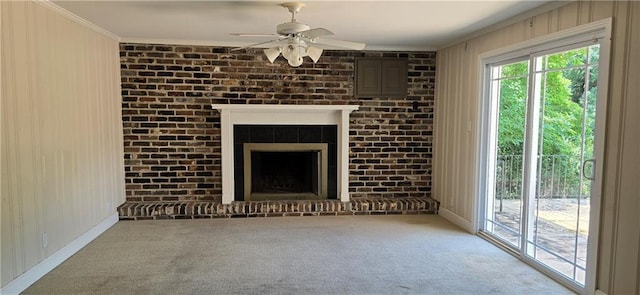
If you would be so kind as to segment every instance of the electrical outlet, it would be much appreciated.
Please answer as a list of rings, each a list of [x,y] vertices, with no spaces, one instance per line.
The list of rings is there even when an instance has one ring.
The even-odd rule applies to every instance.
[[[48,246],[48,235],[47,233],[43,233],[42,236],[42,247],[45,248]]]

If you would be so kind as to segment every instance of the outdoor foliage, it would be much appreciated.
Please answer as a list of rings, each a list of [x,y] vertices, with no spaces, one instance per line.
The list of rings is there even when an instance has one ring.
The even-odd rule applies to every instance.
[[[538,147],[539,174],[542,180],[539,189],[539,196],[555,197],[579,195],[581,166],[580,155],[583,144],[586,148],[583,155],[586,160],[592,158],[597,71],[597,66],[586,66],[589,59],[589,64],[597,64],[598,46],[593,46],[540,57],[535,59],[535,78],[541,83],[536,83],[536,92],[541,94],[539,135],[542,145]],[[508,181],[502,193],[506,196],[516,197],[520,195],[521,165],[513,165],[514,156],[522,160],[525,128],[529,62],[523,61],[501,67],[500,93],[500,110],[498,134],[498,181]],[[582,190],[588,189],[588,184],[583,184]],[[585,83],[588,79],[588,85],[585,92]],[[585,133],[585,142],[582,141]]]

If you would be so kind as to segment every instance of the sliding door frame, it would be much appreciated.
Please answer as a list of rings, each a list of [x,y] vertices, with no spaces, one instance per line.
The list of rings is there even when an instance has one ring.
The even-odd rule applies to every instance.
[[[494,107],[490,94],[491,89],[488,85],[491,65],[505,63],[511,60],[522,59],[533,61],[532,55],[577,44],[589,42],[600,45],[600,52],[598,68],[599,80],[597,93],[594,152],[595,163],[594,172],[595,179],[591,186],[596,189],[591,191],[590,201],[591,207],[590,212],[589,233],[587,251],[587,267],[584,289],[570,280],[558,275],[549,268],[539,264],[525,255],[526,249],[521,249],[520,253],[514,253],[512,249],[499,245],[540,271],[557,280],[564,285],[581,294],[594,294],[596,290],[596,275],[602,186],[605,130],[608,94],[610,50],[612,19],[608,18],[602,20],[547,35],[481,54],[478,61],[479,71],[479,94],[478,115],[479,121],[477,125],[476,165],[474,197],[473,226],[474,232],[479,233],[484,226],[485,211],[487,198],[493,185],[487,183],[495,178],[490,172],[493,150],[491,140],[495,139],[491,124],[496,124],[495,118],[492,114]],[[525,143],[525,160],[531,152]],[[523,206],[527,205],[528,194],[524,192]],[[529,96],[527,104],[530,108],[534,100]],[[525,141],[531,140],[531,135],[525,135]],[[527,117],[527,127],[533,118]],[[529,81],[529,87],[533,86],[534,81]],[[528,226],[524,224],[525,231]]]

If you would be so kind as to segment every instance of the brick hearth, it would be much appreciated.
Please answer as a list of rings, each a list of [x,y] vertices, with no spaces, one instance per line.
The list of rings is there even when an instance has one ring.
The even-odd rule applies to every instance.
[[[223,204],[219,202],[175,202],[167,203],[159,202],[155,203],[143,202],[126,202],[117,209],[121,220],[173,219],[220,218],[243,217],[265,217],[298,216],[347,215],[373,215],[396,214],[438,214],[439,202],[429,198],[387,198],[373,199],[359,198],[346,203],[335,200],[276,201],[234,202],[230,204]]]

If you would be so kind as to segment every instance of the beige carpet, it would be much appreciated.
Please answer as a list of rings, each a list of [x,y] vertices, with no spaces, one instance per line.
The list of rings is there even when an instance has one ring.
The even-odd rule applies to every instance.
[[[437,215],[391,215],[379,216],[284,217],[237,219],[136,221],[121,221],[75,255],[26,290],[24,294],[572,294],[569,290],[480,238],[462,231]]]

